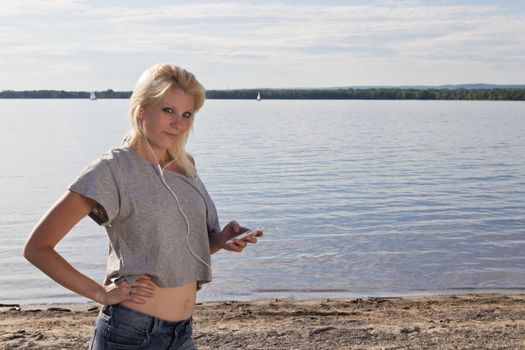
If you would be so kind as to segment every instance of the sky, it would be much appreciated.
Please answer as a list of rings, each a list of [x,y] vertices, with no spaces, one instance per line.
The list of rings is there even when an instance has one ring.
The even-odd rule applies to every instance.
[[[194,73],[207,89],[363,86],[434,85],[473,83],[525,84],[525,0],[478,1],[356,0],[299,1],[166,1],[0,0],[0,90],[28,90],[51,89],[76,90],[131,90],[142,71],[157,62],[173,62]]]

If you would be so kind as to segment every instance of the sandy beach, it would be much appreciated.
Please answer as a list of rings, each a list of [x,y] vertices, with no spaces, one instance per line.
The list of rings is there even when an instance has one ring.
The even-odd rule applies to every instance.
[[[396,297],[388,298],[324,299],[305,301],[278,299],[244,302],[235,301],[217,302],[208,302],[198,305],[194,317],[194,337],[199,349],[525,349],[525,294],[511,295],[481,294],[477,295]],[[96,304],[78,305],[0,306],[0,339],[1,349],[82,349],[86,348],[99,308]]]

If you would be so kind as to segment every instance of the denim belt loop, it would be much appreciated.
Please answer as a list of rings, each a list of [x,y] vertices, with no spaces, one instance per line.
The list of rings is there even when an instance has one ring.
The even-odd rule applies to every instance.
[[[163,321],[156,317],[152,317],[153,323],[151,329],[151,335],[155,335],[155,334],[159,333],[160,330],[162,325],[161,324],[162,322]]]
[[[174,330],[174,333],[175,335],[178,331],[183,330],[185,329],[188,322],[188,320],[184,320],[182,321],[178,324],[177,325]]]

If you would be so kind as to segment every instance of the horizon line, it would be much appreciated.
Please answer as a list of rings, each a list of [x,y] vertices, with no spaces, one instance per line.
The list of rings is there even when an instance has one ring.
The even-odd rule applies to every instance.
[[[323,90],[330,89],[363,89],[386,88],[424,89],[441,88],[465,87],[490,88],[506,87],[515,88],[525,88],[525,83],[519,84],[503,84],[481,83],[464,83],[460,84],[450,84],[430,85],[422,84],[400,85],[359,85],[337,86],[323,86],[301,87],[263,87],[241,88],[214,88],[206,89],[206,91],[227,91],[250,90],[288,90],[292,89],[303,90],[314,90],[319,89]],[[133,90],[116,90],[109,88],[98,90],[89,89],[85,90],[71,89],[60,89],[42,88],[40,89],[24,89],[20,90],[6,89],[0,90],[0,92],[11,91],[17,92],[26,91],[57,91],[80,92],[92,92],[90,91],[99,92],[109,91],[122,92],[128,92]]]

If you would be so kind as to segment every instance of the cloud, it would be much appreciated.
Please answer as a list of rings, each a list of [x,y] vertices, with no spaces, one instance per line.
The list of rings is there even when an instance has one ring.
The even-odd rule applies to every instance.
[[[5,0],[0,2],[2,10],[0,13],[0,17],[5,17],[23,15],[47,15],[59,12],[74,10],[83,7],[81,0],[55,0],[51,1],[45,0],[21,0],[13,1]]]
[[[355,70],[346,67],[358,63],[366,70],[366,60],[375,65],[391,65],[391,70],[396,70],[395,62],[409,62],[428,67],[462,62],[483,64],[500,60],[509,64],[517,64],[525,58],[525,17],[522,11],[510,13],[497,5],[451,5],[427,1],[390,1],[307,4],[240,2],[207,2],[170,4],[162,3],[149,4],[130,2],[124,6],[108,5],[104,2],[64,0],[51,2],[45,1],[25,1],[5,2],[0,25],[0,43],[3,49],[0,59],[3,68],[11,62],[20,62],[24,56],[41,57],[42,63],[51,69],[57,69],[56,65],[47,66],[52,58],[74,66],[78,64],[91,65],[89,59],[108,60],[133,61],[142,66],[153,60],[174,57],[178,60],[209,72],[206,66],[239,67],[274,65],[275,77],[282,84],[284,72],[330,68],[334,70],[333,76],[339,76],[341,86],[355,75]],[[292,85],[300,84],[300,77],[290,78]]]

